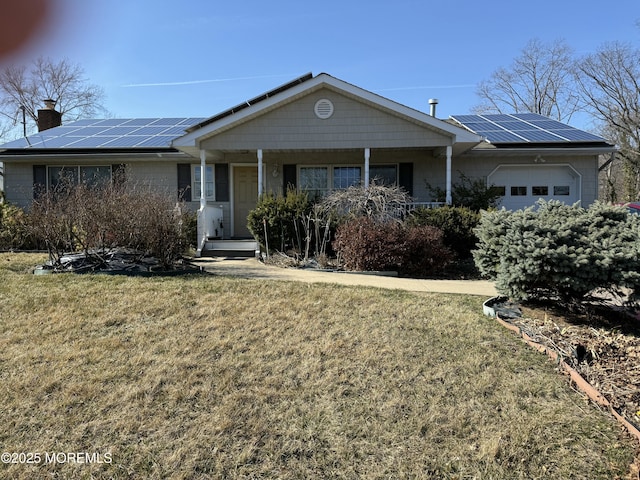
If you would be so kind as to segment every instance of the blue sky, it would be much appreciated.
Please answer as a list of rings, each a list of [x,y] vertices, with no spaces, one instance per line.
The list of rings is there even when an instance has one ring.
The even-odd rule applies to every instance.
[[[105,106],[115,117],[211,116],[308,72],[315,74],[324,72],[418,110],[429,111],[428,98],[439,98],[437,117],[468,113],[479,101],[474,87],[500,66],[508,66],[532,37],[546,42],[562,38],[580,54],[590,53],[606,42],[618,40],[640,46],[640,2],[634,0],[594,1],[539,0],[535,2],[446,0],[340,1],[307,2],[284,0],[259,1],[177,0],[54,0],[56,13],[44,35],[10,60],[28,60],[38,54],[67,59],[82,66],[89,81],[105,88]]]

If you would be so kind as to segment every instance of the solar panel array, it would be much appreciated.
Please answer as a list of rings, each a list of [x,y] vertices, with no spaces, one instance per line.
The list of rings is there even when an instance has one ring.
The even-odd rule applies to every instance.
[[[186,129],[191,126],[202,122],[205,118],[136,118],[132,119],[84,119],[37,133],[33,135],[1,145],[0,149],[24,148],[45,149],[56,149],[60,148],[73,149],[99,149],[158,148],[169,147],[174,139],[184,134]]]
[[[514,114],[459,115],[451,117],[457,122],[477,134],[486,138],[488,142],[495,144],[508,143],[543,143],[590,142],[606,143],[606,140],[598,136],[537,114],[531,113],[518,113]]]

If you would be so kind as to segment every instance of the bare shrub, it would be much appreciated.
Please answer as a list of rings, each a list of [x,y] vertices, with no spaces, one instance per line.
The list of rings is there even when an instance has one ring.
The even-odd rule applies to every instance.
[[[186,210],[183,203],[176,203],[172,195],[128,182],[95,186],[84,183],[61,182],[56,188],[42,194],[34,201],[30,210],[28,223],[30,232],[45,244],[53,265],[59,264],[61,257],[68,252],[82,251],[88,256],[100,259],[107,253],[116,248],[126,248],[143,255],[155,256],[164,268],[169,268],[186,249]]]
[[[367,186],[353,186],[343,190],[337,190],[322,200],[321,205],[326,212],[332,212],[340,217],[345,218],[367,217],[378,223],[384,223],[390,221],[402,221],[412,201],[411,196],[399,186],[386,186],[379,184],[374,180]]]
[[[334,247],[341,258],[346,269],[358,271],[393,270],[405,275],[418,276],[428,276],[442,270],[453,258],[451,251],[444,246],[442,230],[429,226],[407,226],[398,222],[376,222],[367,217],[359,217],[344,223],[337,229]]]

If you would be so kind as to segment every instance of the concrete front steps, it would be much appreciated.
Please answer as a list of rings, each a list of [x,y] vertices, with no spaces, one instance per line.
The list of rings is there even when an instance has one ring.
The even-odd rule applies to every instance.
[[[258,243],[254,240],[248,240],[241,239],[237,240],[207,240],[200,256],[207,257],[232,257],[247,258],[259,255],[259,248]]]

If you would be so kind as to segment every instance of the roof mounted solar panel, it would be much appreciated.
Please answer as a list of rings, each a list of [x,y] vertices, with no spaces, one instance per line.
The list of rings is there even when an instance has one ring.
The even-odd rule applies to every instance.
[[[171,148],[171,142],[177,137],[183,135],[188,127],[202,122],[205,118],[176,117],[178,118],[145,118],[123,119],[84,119],[40,132],[2,145],[0,149],[58,149],[91,148],[100,149],[125,148],[129,149],[138,147],[147,148]]]
[[[452,116],[452,119],[479,135],[483,136],[491,143],[497,144],[504,143],[528,143],[532,144],[551,143],[594,142],[607,144],[606,140],[596,135],[578,129],[538,114],[530,113],[519,113],[517,114],[497,114]]]
[[[587,142],[596,141],[602,141],[604,140],[600,137],[591,133],[576,129],[559,129],[555,132],[568,140],[575,141],[583,141]]]
[[[534,143],[558,142],[562,142],[567,141],[559,136],[547,131],[538,129],[532,129],[528,130],[515,130],[512,132],[524,138],[527,142]]]
[[[134,146],[139,147],[156,147],[167,146],[171,144],[171,141],[176,137],[172,136],[157,135],[153,137],[144,139]]]
[[[119,137],[101,136],[97,136],[93,137],[90,137],[79,139],[72,144],[73,148],[97,148],[105,144],[118,138]]]
[[[80,120],[74,121],[73,124],[75,126],[85,126],[93,124],[100,121],[101,120],[91,119],[82,119]]]

